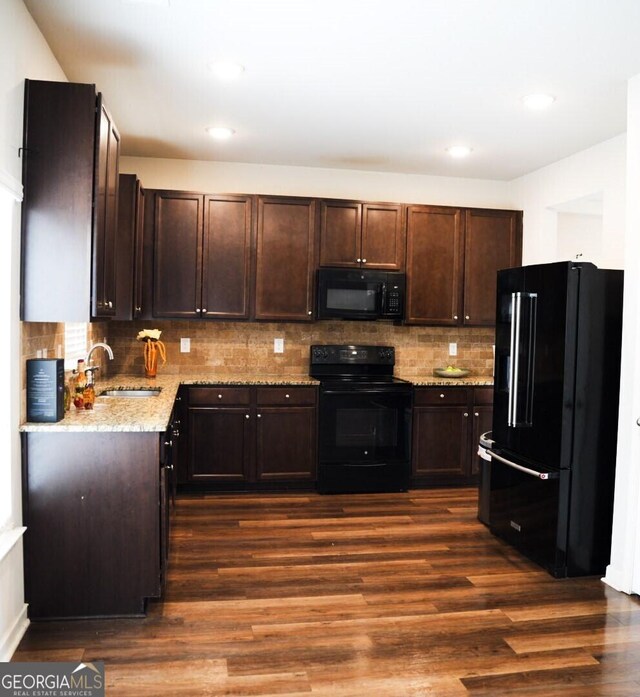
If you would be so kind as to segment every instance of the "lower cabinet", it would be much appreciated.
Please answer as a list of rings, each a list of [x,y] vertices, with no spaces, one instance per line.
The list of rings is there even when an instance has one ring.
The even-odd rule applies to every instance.
[[[42,619],[144,615],[147,598],[160,596],[167,552],[168,514],[165,480],[167,469],[160,466],[161,436],[155,432],[23,432],[23,520],[27,529],[24,538],[25,593],[30,619]]]
[[[315,480],[316,462],[316,413],[317,391],[315,387],[286,386],[282,387],[230,386],[187,387],[184,391],[186,398],[186,452],[181,454],[178,479],[183,488],[232,489],[289,487],[297,484],[309,488]]]
[[[416,387],[414,395],[412,467],[413,486],[472,484],[478,471],[476,454],[479,435],[491,429],[493,388],[487,387]]]

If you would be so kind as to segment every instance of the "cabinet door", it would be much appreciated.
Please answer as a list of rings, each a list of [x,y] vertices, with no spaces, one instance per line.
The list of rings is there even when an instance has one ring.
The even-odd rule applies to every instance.
[[[148,262],[145,253],[145,217],[146,195],[145,191],[138,180],[136,187],[136,196],[134,246],[134,264],[133,287],[133,318],[136,319],[142,318],[145,302],[144,294],[145,280],[145,267]]]
[[[203,210],[204,196],[185,192],[157,191],[155,199],[155,226],[153,316],[158,317],[191,318],[200,317],[201,303],[201,274],[202,252]]]
[[[404,269],[405,251],[405,234],[402,205],[365,203],[362,206],[362,244],[361,248],[362,262],[367,268],[371,268],[400,271]]]
[[[522,215],[519,211],[477,210],[465,211],[465,265],[464,302],[464,325],[495,326],[497,270],[521,265],[522,247]]]
[[[251,480],[251,429],[250,410],[245,407],[210,408],[204,407],[188,407],[189,456],[189,481],[230,482],[244,482]]]
[[[312,320],[313,278],[315,263],[315,201],[308,199],[269,197],[260,197],[258,201],[257,220],[255,318],[273,320]]]
[[[262,407],[258,410],[256,422],[256,476],[258,481],[272,480],[305,479],[311,480],[315,478],[316,444],[316,412],[314,408],[304,407]]]
[[[98,94],[98,109],[96,167],[95,181],[96,185],[96,200],[94,224],[93,255],[93,263],[92,317],[113,317],[116,313],[116,260],[119,162],[120,136],[111,117],[102,100]]]
[[[410,324],[458,325],[462,296],[462,255],[463,217],[460,209],[428,206],[408,206],[407,213],[407,288],[406,322]]]
[[[136,308],[142,303],[138,295],[141,291],[140,284],[137,280],[139,264],[141,270],[142,238],[143,233],[141,216],[143,212],[141,209],[144,204],[140,183],[136,176],[131,174],[120,174],[119,179],[117,242],[116,277],[116,311],[114,318],[118,320],[130,320],[137,317]]]
[[[356,202],[344,201],[320,201],[320,266],[337,267],[359,267],[361,263],[361,217],[362,205]]]
[[[469,412],[466,407],[420,407],[414,409],[413,440],[413,477],[430,476],[434,479],[452,477],[467,477],[469,473],[469,465],[468,444],[470,424]]]
[[[245,319],[249,317],[249,302],[252,223],[252,196],[206,196],[205,201],[202,285],[202,317],[233,319]]]

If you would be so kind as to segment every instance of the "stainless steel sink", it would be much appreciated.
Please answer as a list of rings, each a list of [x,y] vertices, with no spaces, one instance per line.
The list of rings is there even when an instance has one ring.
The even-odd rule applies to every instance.
[[[160,394],[162,388],[116,388],[112,389],[103,390],[99,395],[101,397],[130,398],[152,397],[157,396]]]

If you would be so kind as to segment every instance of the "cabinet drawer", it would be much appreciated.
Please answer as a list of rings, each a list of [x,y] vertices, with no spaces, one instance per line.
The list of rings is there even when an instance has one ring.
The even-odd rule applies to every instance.
[[[212,406],[218,404],[246,406],[250,404],[250,387],[232,387],[193,387],[189,388],[189,405],[207,405]]]
[[[316,402],[316,387],[304,387],[284,386],[282,387],[261,387],[257,388],[257,405],[309,405],[314,406]]]
[[[489,405],[489,406],[493,404],[493,387],[479,387],[474,389],[474,404],[477,405]]]
[[[429,405],[468,405],[469,390],[465,388],[435,387],[433,388],[419,388],[415,390],[414,397],[414,405],[418,406]]]

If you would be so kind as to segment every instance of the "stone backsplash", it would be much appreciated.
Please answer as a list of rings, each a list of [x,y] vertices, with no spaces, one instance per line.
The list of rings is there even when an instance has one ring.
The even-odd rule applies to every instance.
[[[396,346],[396,371],[406,376],[430,374],[434,368],[452,364],[471,369],[477,376],[491,376],[493,369],[493,354],[494,330],[490,328],[450,328],[397,326],[382,322],[317,322],[312,324],[169,321],[152,321],[139,322],[100,322],[89,325],[89,344],[106,338],[115,352],[114,362],[106,361],[103,352],[96,352],[95,358],[102,368],[102,375],[129,374],[143,374],[143,345],[134,338],[141,329],[160,328],[167,349],[168,363],[158,369],[169,374],[210,368],[219,373],[232,373],[239,370],[262,372],[269,374],[308,374],[309,345],[326,343],[347,344],[354,343]],[[22,323],[22,359],[35,358],[37,350],[46,349],[49,358],[64,354],[64,323]],[[284,338],[284,354],[273,354],[273,338]],[[180,337],[190,337],[191,352],[180,353]],[[458,356],[449,358],[447,349],[452,341],[458,344]]]

